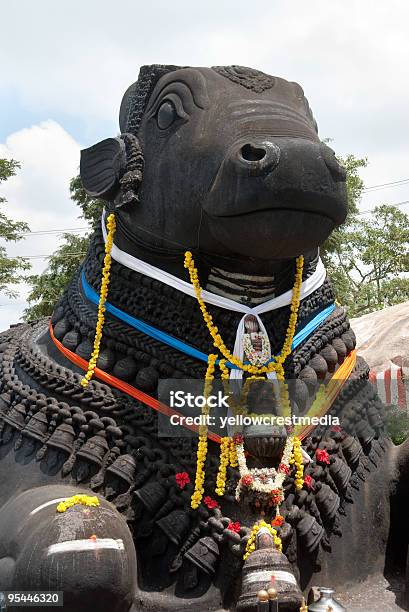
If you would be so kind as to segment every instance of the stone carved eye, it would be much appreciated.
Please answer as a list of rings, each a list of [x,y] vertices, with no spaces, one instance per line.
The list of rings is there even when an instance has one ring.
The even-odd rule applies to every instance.
[[[157,123],[159,128],[163,130],[169,128],[176,119],[178,115],[177,111],[173,103],[167,100],[162,103],[157,112]]]

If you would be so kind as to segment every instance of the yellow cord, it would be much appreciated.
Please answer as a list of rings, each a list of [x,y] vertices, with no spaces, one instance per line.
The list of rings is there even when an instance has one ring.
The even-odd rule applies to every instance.
[[[94,340],[93,351],[88,364],[88,368],[86,373],[81,381],[81,386],[86,387],[93,376],[99,354],[103,327],[105,320],[105,303],[107,299],[111,265],[112,261],[111,257],[111,253],[116,226],[115,214],[111,213],[107,219],[107,237],[105,245],[105,251],[104,264],[102,272],[102,280],[98,306],[97,321]]]

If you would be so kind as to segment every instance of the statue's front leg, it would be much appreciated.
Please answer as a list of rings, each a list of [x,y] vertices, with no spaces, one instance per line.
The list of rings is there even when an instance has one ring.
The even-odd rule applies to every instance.
[[[0,587],[7,590],[64,591],[64,610],[68,612],[78,612],[94,610],[101,612],[127,612],[131,607],[136,589],[136,556],[131,534],[125,521],[113,506],[103,498],[98,496],[99,505],[95,506],[76,503],[61,512],[57,511],[58,504],[63,500],[82,493],[92,496],[92,492],[82,491],[66,485],[54,485],[30,489],[11,499],[0,511],[0,537],[4,558],[14,561],[14,571],[3,575],[4,585],[0,574]]]

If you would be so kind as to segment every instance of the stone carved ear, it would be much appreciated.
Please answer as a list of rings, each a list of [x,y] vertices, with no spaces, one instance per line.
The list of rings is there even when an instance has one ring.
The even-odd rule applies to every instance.
[[[81,151],[80,170],[81,181],[88,195],[92,197],[99,198],[112,201],[118,193],[120,186],[120,180],[127,168],[126,150],[124,141],[120,138],[108,138],[88,148]]]

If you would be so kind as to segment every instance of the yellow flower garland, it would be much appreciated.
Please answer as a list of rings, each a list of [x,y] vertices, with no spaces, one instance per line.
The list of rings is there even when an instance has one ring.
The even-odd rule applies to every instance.
[[[218,332],[218,328],[214,325],[212,317],[209,313],[202,297],[202,290],[200,284],[196,267],[191,252],[187,251],[185,255],[184,267],[188,270],[191,282],[205,322],[212,338],[214,346],[220,351],[224,358],[242,370],[255,375],[276,371],[278,377],[284,379],[284,371],[283,364],[290,353],[297,322],[298,310],[299,309],[304,259],[301,254],[296,260],[296,271],[291,304],[289,322],[285,340],[280,355],[274,357],[274,361],[266,366],[258,367],[249,364],[245,364],[231,353]]]
[[[304,482],[304,477],[303,458],[301,450],[301,442],[298,437],[294,436],[293,450],[293,454],[294,462],[296,470],[295,477],[295,486],[297,490],[302,490]]]
[[[64,500],[57,505],[57,512],[62,513],[66,511],[69,508],[75,505],[83,505],[88,506],[95,507],[100,505],[99,499],[95,496],[91,496],[83,494],[78,494]]]
[[[238,465],[238,460],[237,456],[236,445],[233,439],[231,437],[230,439],[230,466],[233,467],[237,467]]]
[[[297,322],[300,299],[304,259],[301,254],[296,260],[296,271],[291,303],[289,322],[284,343],[280,355],[274,356],[272,361],[266,366],[258,367],[249,364],[245,364],[231,353],[220,336],[211,316],[208,312],[204,301],[196,267],[191,252],[187,251],[185,255],[184,267],[188,270],[191,282],[206,325],[213,340],[213,344],[221,353],[224,357],[219,362],[222,380],[226,382],[229,378],[229,371],[226,364],[226,360],[251,375],[246,382],[243,390],[246,396],[252,379],[258,378],[260,375],[275,371],[278,379],[284,381],[285,374],[283,364],[290,353]],[[198,444],[195,489],[191,499],[191,506],[194,510],[199,507],[204,493],[205,465],[207,453],[207,439],[208,427],[202,425],[199,429],[199,440]],[[237,467],[237,454],[233,440],[223,437],[220,452],[220,461],[216,484],[216,491],[217,495],[223,495],[225,490],[227,468],[229,464]],[[208,355],[208,366],[205,378],[205,396],[209,389],[209,385],[214,378],[214,372],[217,355]],[[285,383],[280,387],[280,398],[284,408],[283,412],[287,413],[290,409],[288,389]],[[303,472],[302,463],[302,455],[300,465],[298,451],[296,451],[294,460],[296,464],[296,485],[299,484]],[[202,410],[202,414],[209,414],[208,405]],[[244,412],[240,406],[240,411]]]
[[[105,245],[105,253],[100,294],[99,299],[97,318],[97,322],[95,332],[93,351],[88,364],[88,368],[86,373],[81,381],[81,386],[86,387],[91,379],[94,373],[99,355],[102,336],[102,332],[105,320],[105,303],[107,298],[110,275],[110,270],[112,261],[111,257],[111,253],[116,226],[115,214],[111,213],[107,219],[107,237]]]
[[[208,445],[208,429],[207,425],[203,424],[199,428],[199,436],[197,454],[195,485],[194,491],[191,497],[191,505],[192,509],[197,509],[201,503],[204,492],[205,467]],[[205,377],[204,395],[207,398],[210,393],[214,377],[215,365],[217,359],[217,355],[211,353],[208,357],[208,365]],[[207,402],[202,409],[202,415],[207,416],[209,413],[209,407]]]
[[[215,491],[217,495],[222,496],[224,495],[225,489],[227,472],[227,468],[230,462],[231,448],[231,439],[228,437],[222,437],[220,445],[220,454],[219,467],[216,482],[216,487]]]
[[[273,536],[274,544],[279,551],[282,552],[282,543],[281,538],[277,535],[277,531],[269,524],[264,521],[265,520],[261,520],[254,524],[252,530],[251,534],[246,546],[245,553],[243,557],[244,562],[255,550],[255,546],[256,538],[258,533],[261,528],[266,528],[270,533]]]

